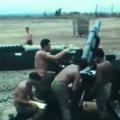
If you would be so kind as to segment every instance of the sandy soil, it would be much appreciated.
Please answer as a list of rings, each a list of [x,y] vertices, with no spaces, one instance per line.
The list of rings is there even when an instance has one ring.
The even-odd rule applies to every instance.
[[[12,109],[10,110],[14,110],[13,107],[13,101],[12,97],[13,99],[14,90],[17,84],[22,81],[28,79],[28,75],[30,71],[33,71],[31,70],[24,70],[20,71],[0,71],[0,118],[3,112],[4,111],[8,109],[8,110]],[[6,116],[9,112],[5,112]]]

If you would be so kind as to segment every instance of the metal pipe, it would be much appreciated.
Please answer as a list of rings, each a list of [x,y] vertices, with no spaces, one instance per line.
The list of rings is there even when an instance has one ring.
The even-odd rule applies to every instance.
[[[87,63],[88,64],[91,62],[93,54],[92,51],[95,47],[96,43],[96,35],[97,37],[100,30],[101,24],[100,20],[99,22],[98,20],[90,31],[88,37],[85,47],[83,50],[83,54],[82,55],[81,60],[85,62],[85,63],[87,67]]]

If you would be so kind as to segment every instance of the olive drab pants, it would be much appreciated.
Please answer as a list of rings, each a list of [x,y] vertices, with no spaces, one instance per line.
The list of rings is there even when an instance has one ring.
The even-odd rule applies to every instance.
[[[71,113],[69,107],[69,102],[68,104],[69,98],[69,96],[67,84],[63,82],[60,82],[56,80],[54,80],[51,85],[51,88],[55,94],[57,99],[58,99],[58,101],[62,114],[63,120],[71,120]]]
[[[111,82],[107,83],[96,90],[96,101],[98,113],[101,119],[107,118],[109,116],[108,111],[108,107],[107,107],[109,99],[110,99],[111,87],[111,83],[109,83]]]

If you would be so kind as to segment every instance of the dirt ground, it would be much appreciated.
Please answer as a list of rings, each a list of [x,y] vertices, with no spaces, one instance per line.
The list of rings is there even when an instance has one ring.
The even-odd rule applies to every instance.
[[[13,101],[12,97],[13,99],[14,90],[16,86],[20,81],[28,79],[28,75],[30,71],[33,71],[31,70],[21,70],[23,71],[19,70],[21,71],[0,71],[0,116],[2,115],[3,111],[8,109],[8,110],[13,108]]]
[[[49,38],[52,42],[53,45],[63,45],[73,44],[81,48],[83,48],[86,40],[88,39],[86,38],[74,37],[73,35],[73,31],[72,20],[70,19],[32,19],[28,20],[0,20],[0,28],[1,26],[0,33],[0,44],[24,44],[25,42],[25,35],[26,37],[25,28],[27,26],[29,26],[33,36],[33,40],[34,44],[39,44],[40,40],[44,38]],[[96,19],[90,19],[89,26],[90,29],[94,24],[96,20],[100,20],[102,23],[100,32],[101,42],[101,47],[103,47],[105,51],[109,52],[110,51],[116,51],[120,50],[119,43],[120,43],[119,39],[120,39],[119,33],[120,29],[120,19],[118,18],[100,18]]]
[[[0,20],[0,28],[1,26],[0,33],[0,44],[24,44],[25,40],[25,27],[28,26],[30,27],[33,35],[33,38],[34,44],[39,44],[40,40],[43,38],[47,38],[51,39],[52,42],[51,43],[55,45],[55,44],[60,45],[64,44],[65,45],[73,44],[81,48],[84,48],[85,42],[88,39],[86,38],[74,37],[73,35],[72,24],[72,20],[63,19],[51,20],[53,19],[47,20],[42,20],[38,19],[36,20]],[[15,87],[19,82],[28,78],[28,73],[33,70],[23,70],[21,71],[0,71],[0,115],[5,109],[9,109],[13,104],[12,98],[14,91]],[[111,53],[118,52],[120,51],[120,19],[118,18],[100,18],[97,20],[101,20],[102,23],[101,28],[100,34],[101,42],[100,47],[102,47],[107,53]],[[94,25],[94,24],[97,19],[92,20],[91,18],[90,23],[90,27]]]

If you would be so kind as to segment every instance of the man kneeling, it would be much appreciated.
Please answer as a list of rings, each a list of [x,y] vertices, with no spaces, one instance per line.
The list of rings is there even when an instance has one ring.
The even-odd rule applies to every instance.
[[[33,96],[32,95],[32,90],[33,86],[35,86],[40,80],[40,76],[35,72],[31,72],[29,75],[29,80],[22,81],[16,88],[14,96],[14,101],[15,107],[19,115],[25,118],[26,119],[31,118],[33,120],[38,120],[40,117],[42,113],[39,108],[36,104],[34,104],[36,103],[29,100],[34,100]]]

